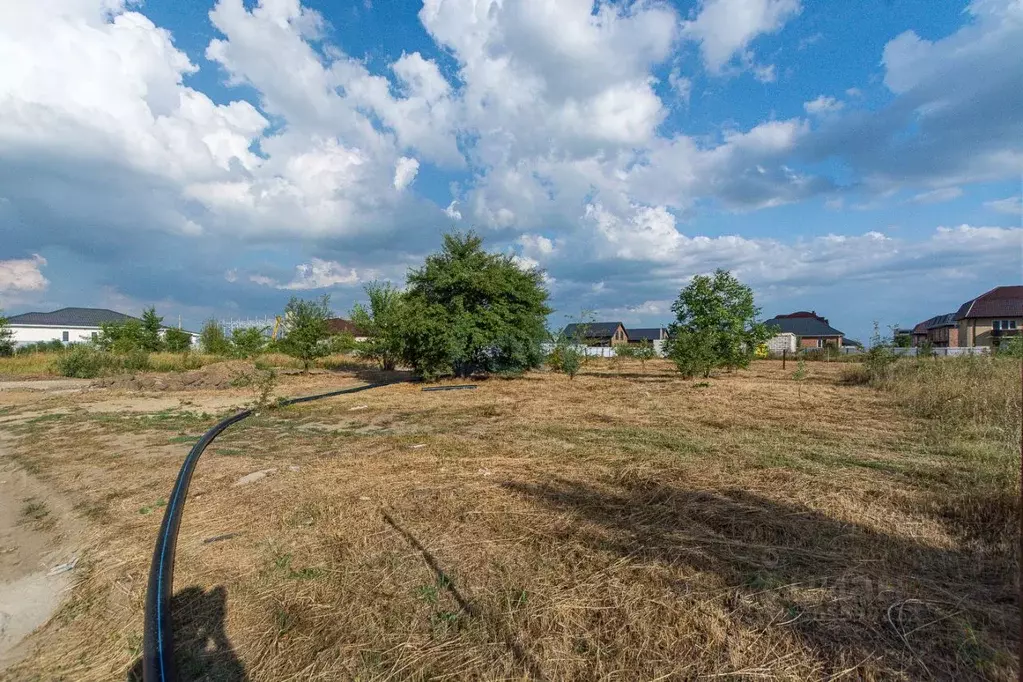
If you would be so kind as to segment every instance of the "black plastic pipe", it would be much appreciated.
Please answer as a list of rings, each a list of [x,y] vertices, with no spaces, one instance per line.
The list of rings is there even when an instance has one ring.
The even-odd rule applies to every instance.
[[[152,560],[145,605],[142,672],[144,682],[176,682],[177,676],[174,661],[173,633],[170,609],[177,538],[190,481],[198,459],[213,440],[226,429],[252,415],[254,410],[247,409],[221,421],[206,432],[192,448],[182,465],[172,491],[164,514]],[[394,382],[370,384],[311,396],[306,396],[282,401],[280,405],[285,406],[382,387]]]
[[[422,388],[422,392],[442,391],[457,390],[464,390],[475,389],[478,387],[475,385],[457,385],[453,386],[429,387]]]

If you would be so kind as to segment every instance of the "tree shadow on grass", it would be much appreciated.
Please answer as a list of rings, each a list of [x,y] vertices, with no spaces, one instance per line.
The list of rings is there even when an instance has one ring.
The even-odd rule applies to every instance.
[[[576,522],[554,532],[556,543],[581,543],[596,552],[609,552],[640,562],[657,562],[671,571],[682,567],[719,576],[730,587],[729,616],[760,632],[784,626],[824,665],[823,676],[858,670],[860,678],[900,676],[947,679],[1013,679],[1019,671],[1013,652],[1020,633],[1019,601],[1014,579],[1019,559],[991,548],[941,549],[836,520],[811,509],[772,500],[743,490],[693,491],[651,480],[632,480],[605,487],[557,478],[546,484],[507,482],[504,487],[553,510],[574,516]],[[688,607],[689,584],[676,584],[680,610]],[[543,530],[544,538],[551,539],[550,528]]]
[[[236,655],[226,634],[224,623],[226,615],[226,589],[221,585],[206,591],[197,586],[191,586],[180,591],[172,597],[171,611],[174,630],[175,658],[178,679],[182,682],[197,680],[216,682],[242,682],[248,680],[246,669]],[[142,682],[142,659],[138,658],[129,671],[127,677],[127,682]]]

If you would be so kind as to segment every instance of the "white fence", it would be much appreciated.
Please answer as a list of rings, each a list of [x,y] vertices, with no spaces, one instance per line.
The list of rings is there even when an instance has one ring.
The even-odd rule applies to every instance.
[[[940,347],[931,349],[932,354],[939,357],[951,357],[967,355],[985,355],[991,352],[991,347],[979,346],[981,347]],[[909,357],[915,357],[918,353],[919,349],[915,347],[907,348],[894,348],[893,350],[897,355]]]
[[[583,355],[594,357],[599,357],[610,358],[616,355],[614,347],[604,347],[580,345],[571,346]],[[655,353],[659,356],[663,356],[663,341],[659,340],[653,342],[653,346]],[[556,347],[551,343],[542,344],[543,353],[549,353]]]

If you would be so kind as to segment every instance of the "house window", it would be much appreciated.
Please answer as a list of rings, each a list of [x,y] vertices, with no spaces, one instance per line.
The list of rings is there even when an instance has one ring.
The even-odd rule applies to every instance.
[[[1016,320],[993,320],[993,330],[998,331],[1003,331],[1012,330],[1017,328]]]
[[[67,343],[69,340],[69,332],[67,331],[63,331],[62,334],[62,342]]]
[[[92,332],[91,335],[91,339],[94,341],[98,340],[98,333],[96,332]]]

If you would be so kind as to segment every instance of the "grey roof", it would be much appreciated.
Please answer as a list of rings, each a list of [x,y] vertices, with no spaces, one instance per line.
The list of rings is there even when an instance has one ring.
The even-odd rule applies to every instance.
[[[843,332],[839,331],[815,317],[800,317],[796,318],[787,317],[783,318],[772,318],[763,324],[775,328],[780,332],[792,333],[799,337],[820,337],[843,336]]]
[[[629,341],[641,341],[645,340],[650,341],[660,340],[666,337],[666,329],[660,328],[629,328],[626,330]]]
[[[955,326],[956,318],[956,313],[948,313],[948,314],[936,316],[927,321],[927,329],[930,329],[948,326]]]
[[[571,324],[567,325],[562,333],[567,337],[575,337],[581,327],[585,328],[584,338],[592,339],[595,338],[611,338],[619,326],[621,326],[621,322],[593,322],[595,323]]]
[[[121,322],[136,318],[106,309],[69,307],[47,313],[39,312],[30,312],[8,318],[8,323],[14,325],[40,325],[78,327],[99,327],[102,323]]]

